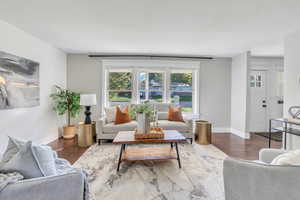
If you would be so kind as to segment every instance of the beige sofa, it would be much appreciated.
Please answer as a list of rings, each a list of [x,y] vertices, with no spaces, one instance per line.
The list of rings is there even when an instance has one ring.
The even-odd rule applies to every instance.
[[[193,121],[191,120],[185,120],[185,122],[181,122],[171,121],[168,120],[168,108],[170,104],[165,103],[161,103],[159,104],[155,104],[158,113],[157,118],[158,116],[158,126],[164,129],[165,130],[176,130],[180,132],[181,133],[192,142],[193,140]],[[119,131],[132,131],[137,127],[137,123],[136,121],[132,121],[128,123],[118,124],[114,124],[114,122],[108,124],[105,116],[97,121],[97,139],[99,144],[104,140],[112,140],[116,136]]]

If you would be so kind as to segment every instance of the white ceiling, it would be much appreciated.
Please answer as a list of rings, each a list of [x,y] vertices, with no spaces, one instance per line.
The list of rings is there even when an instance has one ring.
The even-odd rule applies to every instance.
[[[253,50],[254,55],[283,55],[283,40],[286,35],[300,28],[300,0],[159,0],[39,0],[0,0],[0,19],[16,26],[70,53],[89,53],[93,52],[104,53],[134,53],[195,55],[231,56],[246,50]]]

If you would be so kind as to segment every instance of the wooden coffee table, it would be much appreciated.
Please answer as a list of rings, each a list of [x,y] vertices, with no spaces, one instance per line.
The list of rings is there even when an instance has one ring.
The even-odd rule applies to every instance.
[[[121,146],[118,164],[117,171],[119,171],[120,165],[122,161],[134,161],[157,160],[165,160],[176,159],[178,162],[179,168],[181,168],[180,155],[179,157],[178,142],[186,142],[186,138],[182,134],[175,130],[164,130],[164,138],[160,139],[135,139],[134,135],[134,131],[123,131],[119,132],[113,141],[113,144],[121,144]],[[134,148],[126,148],[127,145],[134,144],[141,144],[143,143],[152,143],[150,144],[159,143],[170,143],[172,147],[165,148],[167,147],[156,147]],[[175,145],[175,151],[174,147]]]

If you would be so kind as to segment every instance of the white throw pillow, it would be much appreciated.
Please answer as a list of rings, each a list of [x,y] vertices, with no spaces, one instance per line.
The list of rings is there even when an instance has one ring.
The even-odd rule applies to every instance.
[[[108,123],[111,123],[115,121],[116,111],[116,107],[107,107],[105,108],[104,108],[106,115],[106,119]]]
[[[275,157],[271,163],[271,165],[300,165],[300,150],[293,150]]]
[[[157,112],[158,120],[168,120],[168,112]]]

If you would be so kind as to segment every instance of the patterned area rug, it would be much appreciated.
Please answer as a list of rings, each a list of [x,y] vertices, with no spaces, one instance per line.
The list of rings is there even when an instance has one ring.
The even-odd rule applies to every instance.
[[[116,172],[120,146],[111,144],[104,144],[100,146],[96,145],[91,146],[80,158],[74,165],[86,169],[90,175],[91,190],[94,200],[117,200],[121,199],[128,200],[217,200],[224,200],[223,177],[222,173],[223,161],[226,156],[224,153],[212,145],[207,145],[203,146],[196,144],[179,144],[182,166],[180,170],[178,166],[177,160],[159,161],[143,161],[126,163],[122,163],[119,173]],[[126,148],[142,148],[142,146],[129,146]]]

